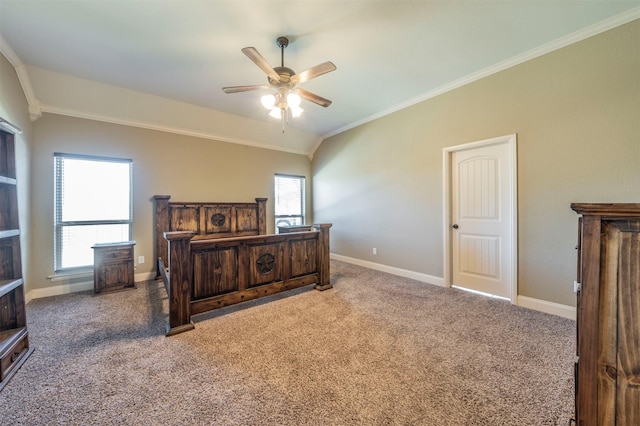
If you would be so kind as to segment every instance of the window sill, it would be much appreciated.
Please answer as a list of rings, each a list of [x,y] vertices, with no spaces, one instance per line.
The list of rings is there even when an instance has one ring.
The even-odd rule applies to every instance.
[[[68,273],[63,272],[48,276],[47,279],[53,282],[65,281],[83,278],[93,277],[93,270],[81,270],[83,271],[66,272]]]

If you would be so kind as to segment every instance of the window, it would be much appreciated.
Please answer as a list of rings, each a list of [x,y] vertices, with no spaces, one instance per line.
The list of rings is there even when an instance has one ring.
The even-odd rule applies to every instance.
[[[55,272],[59,271],[93,266],[93,252],[91,247],[96,243],[127,241],[131,239],[132,227],[132,160],[112,158],[55,153]]]
[[[278,226],[303,225],[305,220],[305,177],[299,176],[275,174],[275,225],[277,230]]]

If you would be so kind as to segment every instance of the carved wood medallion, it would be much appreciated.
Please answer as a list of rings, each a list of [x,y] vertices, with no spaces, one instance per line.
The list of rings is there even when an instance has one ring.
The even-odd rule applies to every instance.
[[[225,223],[226,219],[224,215],[219,213],[217,213],[213,215],[211,220],[213,225],[217,227],[222,227]]]
[[[265,253],[258,258],[256,262],[257,268],[260,274],[268,274],[272,272],[274,267],[275,259],[273,255],[269,253]]]

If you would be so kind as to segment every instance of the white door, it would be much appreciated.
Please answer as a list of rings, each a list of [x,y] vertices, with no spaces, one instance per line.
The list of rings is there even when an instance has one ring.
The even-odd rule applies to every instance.
[[[451,158],[451,229],[452,285],[479,291],[513,300],[515,293],[512,270],[515,260],[512,234],[514,221],[512,181],[513,167],[512,146],[504,142],[485,145],[470,144],[470,148],[453,151]]]

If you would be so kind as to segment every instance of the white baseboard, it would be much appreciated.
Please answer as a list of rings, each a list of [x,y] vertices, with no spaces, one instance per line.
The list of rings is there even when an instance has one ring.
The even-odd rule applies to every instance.
[[[437,277],[426,274],[385,265],[332,253],[329,258],[352,264],[400,276],[443,287],[445,287],[444,278]],[[576,308],[569,306],[524,296],[517,296],[517,305],[530,309],[574,320],[576,319]]]
[[[153,280],[156,278],[156,273],[152,271],[153,272],[141,273],[135,274],[134,280],[135,282],[139,282]]]
[[[396,275],[439,286],[444,287],[444,278],[434,276],[409,270],[399,268],[354,258],[332,253],[330,253],[330,258],[352,264]]]
[[[26,299],[27,303],[32,300],[35,299],[60,295],[84,291],[90,290],[94,289],[93,280],[89,281],[85,281],[73,283],[66,283],[28,291],[26,295]]]
[[[517,305],[527,308],[567,318],[576,321],[576,308],[570,306],[524,296],[517,296]]]
[[[32,300],[40,298],[60,295],[84,291],[93,290],[94,286],[92,276],[91,279],[84,281],[72,283],[67,282],[53,286],[31,290],[26,293],[25,298],[27,303]],[[154,272],[144,273],[136,274],[134,278],[135,282],[139,282],[151,280],[156,276]],[[69,280],[59,279],[56,281],[67,281]]]

